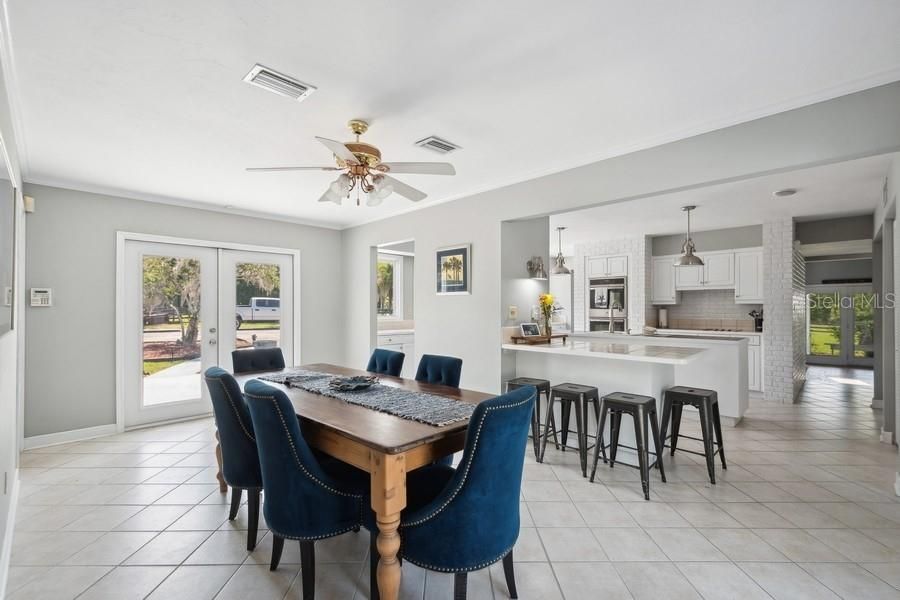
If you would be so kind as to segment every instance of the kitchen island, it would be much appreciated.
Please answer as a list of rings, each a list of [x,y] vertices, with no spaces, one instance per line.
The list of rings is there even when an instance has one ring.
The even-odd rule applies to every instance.
[[[743,338],[679,338],[597,333],[574,333],[566,342],[540,345],[516,345],[508,343],[509,333],[505,331],[502,346],[506,375],[547,379],[554,385],[567,382],[596,386],[602,395],[617,391],[656,397],[660,416],[664,389],[677,385],[717,390],[722,423],[733,427],[740,421],[748,407],[749,399],[747,384],[747,340]]]

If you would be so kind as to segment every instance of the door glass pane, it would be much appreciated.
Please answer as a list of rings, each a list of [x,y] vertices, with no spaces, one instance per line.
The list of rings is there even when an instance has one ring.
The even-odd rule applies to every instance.
[[[853,354],[854,358],[872,358],[874,354],[874,323],[875,295],[871,293],[854,293],[852,299],[853,321],[854,325]]]
[[[236,330],[235,349],[240,350],[252,348],[280,346],[281,320],[281,279],[280,268],[277,264],[244,262],[236,264],[235,275],[236,297]]]
[[[143,327],[143,406],[149,406],[201,398],[201,377],[200,266],[199,260],[164,256],[144,256],[142,265]]]
[[[808,297],[809,321],[809,340],[810,352],[812,356],[841,357],[841,318],[840,295],[832,293],[810,293]]]
[[[395,269],[396,261],[386,259],[379,256],[376,266],[377,314],[379,318],[390,317],[397,317],[396,310],[396,284]]]

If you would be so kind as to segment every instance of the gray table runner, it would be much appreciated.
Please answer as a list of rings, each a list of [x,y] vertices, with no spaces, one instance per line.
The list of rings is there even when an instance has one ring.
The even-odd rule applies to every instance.
[[[311,392],[403,418],[435,426],[443,426],[469,419],[476,405],[433,394],[412,391],[380,384],[375,384],[365,390],[351,391],[343,391],[332,389],[329,385],[332,379],[339,376],[327,373],[303,370],[289,370],[277,374],[262,376],[258,379],[270,381]]]

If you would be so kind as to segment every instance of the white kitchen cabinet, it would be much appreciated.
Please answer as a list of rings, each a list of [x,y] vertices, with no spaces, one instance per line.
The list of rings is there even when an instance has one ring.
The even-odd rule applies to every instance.
[[[734,252],[714,252],[696,255],[704,261],[704,265],[696,266],[682,266],[676,267],[676,290],[697,289],[726,289],[733,288],[735,284],[734,269]]]
[[[764,385],[764,364],[763,359],[764,349],[762,343],[762,335],[738,332],[731,332],[696,330],[658,330],[658,335],[666,336],[673,335],[679,336],[728,337],[745,337],[748,341],[747,361],[748,365],[748,390],[762,393]]]
[[[401,373],[401,377],[413,379],[416,367],[415,363],[414,334],[410,333],[401,333],[399,334],[379,334],[377,337],[377,347],[380,348],[404,353],[405,357],[403,367]]]
[[[606,255],[604,256],[594,256],[586,258],[586,271],[589,277],[626,277],[628,274],[628,255]]]
[[[752,391],[762,391],[762,346],[756,346],[750,345],[748,348],[748,388]]]
[[[678,300],[678,296],[675,282],[676,270],[673,257],[657,257],[652,259],[651,264],[651,304],[662,305],[677,304]]]
[[[763,254],[762,249],[750,249],[735,252],[735,303],[761,304],[763,300]]]

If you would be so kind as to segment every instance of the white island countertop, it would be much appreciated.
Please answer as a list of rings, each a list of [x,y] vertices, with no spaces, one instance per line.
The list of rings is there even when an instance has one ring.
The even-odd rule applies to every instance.
[[[639,342],[627,340],[629,336],[621,336],[621,340],[613,340],[601,337],[593,338],[571,338],[565,343],[555,343],[551,345],[502,344],[502,350],[568,356],[575,356],[676,365],[683,365],[691,362],[707,349],[700,347],[687,347],[648,343],[646,337]]]

